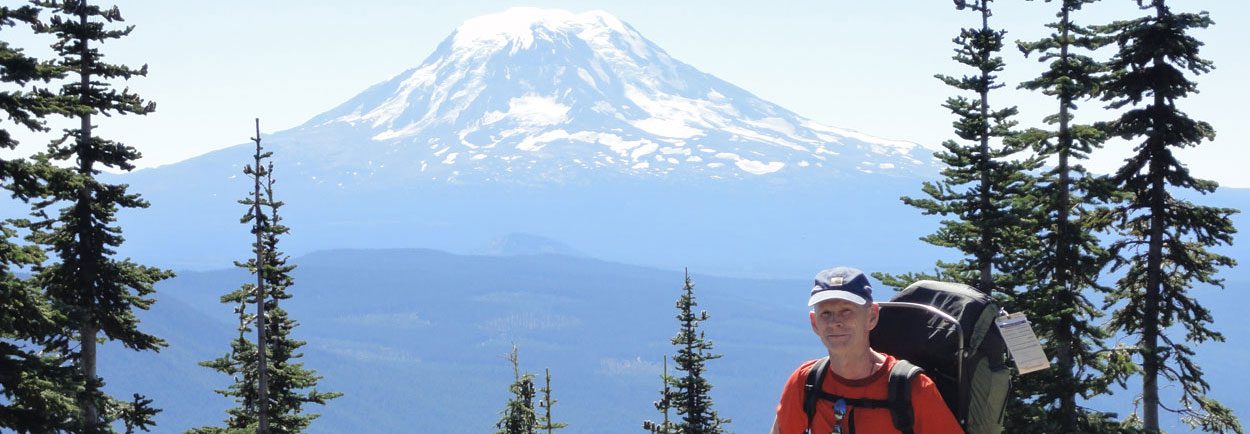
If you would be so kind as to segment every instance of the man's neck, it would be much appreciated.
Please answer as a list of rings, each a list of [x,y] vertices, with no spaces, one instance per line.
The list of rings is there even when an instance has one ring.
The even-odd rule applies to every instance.
[[[883,366],[885,361],[884,355],[869,348],[864,351],[848,354],[830,354],[830,358],[829,367],[832,372],[842,378],[850,380],[857,380],[870,376]]]

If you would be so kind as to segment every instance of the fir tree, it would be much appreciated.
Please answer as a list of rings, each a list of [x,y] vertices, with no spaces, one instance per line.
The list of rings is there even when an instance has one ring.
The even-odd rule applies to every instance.
[[[80,432],[93,433],[112,431],[109,420],[112,415],[142,415],[153,411],[145,404],[143,412],[108,412],[124,404],[107,397],[100,389],[104,382],[97,374],[97,340],[101,336],[134,350],[158,350],[165,342],[139,330],[135,309],[148,309],[153,302],[154,283],[172,276],[168,271],[112,258],[123,241],[115,216],[119,208],[146,208],[148,203],[127,190],[127,185],[103,183],[96,177],[103,168],[130,171],[141,154],[129,146],[93,135],[95,115],[149,114],[156,107],[128,90],[116,91],[109,81],[146,75],[146,66],[138,69],[103,62],[99,44],[128,35],[133,28],[109,29],[110,24],[123,21],[118,8],[102,9],[82,1],[34,1],[34,5],[52,12],[49,22],[38,30],[57,38],[52,47],[59,59],[55,63],[71,77],[59,90],[60,110],[79,121],[78,128],[66,130],[64,136],[49,145],[47,159],[69,163],[69,170],[48,170],[43,176],[47,183],[48,198],[36,204],[38,221],[33,223],[30,239],[54,252],[57,263],[36,268],[36,280],[65,319],[65,327],[78,342],[76,351],[64,340],[53,351],[70,353],[86,384],[78,398]],[[47,211],[55,205],[63,206],[54,218],[48,217]],[[135,419],[129,425],[146,430],[147,424]]]
[[[253,157],[255,166],[247,165],[243,170],[254,182],[253,195],[238,202],[249,207],[241,222],[252,223],[252,231],[259,236],[252,249],[256,257],[235,265],[259,276],[257,285],[249,283],[222,297],[222,302],[233,304],[239,317],[238,336],[233,342],[229,354],[201,364],[233,377],[236,383],[217,393],[234,398],[240,406],[229,410],[225,428],[208,427],[190,431],[194,433],[266,432],[278,434],[303,433],[319,414],[304,412],[304,404],[324,404],[342,393],[317,391],[316,386],[321,378],[297,361],[303,355],[297,351],[306,343],[290,336],[297,324],[281,307],[281,301],[292,298],[289,289],[295,283],[290,273],[296,268],[279,249],[279,242],[290,230],[281,223],[280,208],[285,204],[274,197],[274,165],[268,160],[272,154],[262,150],[257,120],[256,152]],[[263,334],[258,333],[258,340],[264,339],[261,345],[246,340],[253,321],[267,331]],[[247,315],[247,305],[258,305],[257,314]],[[267,392],[268,405],[262,405],[262,391]],[[270,354],[262,360],[261,354]],[[259,321],[262,315],[268,320]]]
[[[716,434],[725,432],[724,424],[731,423],[730,419],[720,417],[712,407],[713,403],[710,394],[713,385],[705,378],[706,362],[722,357],[721,355],[712,353],[713,343],[705,338],[704,333],[698,329],[700,322],[708,320],[710,316],[705,310],[695,313],[694,309],[697,305],[693,292],[694,284],[686,270],[684,280],[683,293],[676,303],[678,313],[676,317],[680,324],[678,333],[671,341],[677,348],[677,354],[673,357],[677,370],[684,373],[679,376],[666,378],[669,386],[661,400],[666,399],[682,420],[673,423],[674,432],[685,434]]]
[[[1039,91],[1058,100],[1058,112],[1043,119],[1056,130],[1032,129],[1021,135],[1021,142],[1032,146],[1039,157],[1054,160],[1055,166],[1040,174],[1034,187],[1025,198],[1038,226],[1036,247],[1024,253],[1021,271],[1025,289],[1012,306],[1017,310],[1028,312],[1031,323],[1045,343],[1055,368],[1021,377],[1007,413],[1007,427],[1014,432],[1056,433],[1115,432],[1120,426],[1102,413],[1077,406],[1080,399],[1108,393],[1109,385],[1123,378],[1132,367],[1124,353],[1106,348],[1107,332],[1096,323],[1102,312],[1086,295],[1110,291],[1097,282],[1110,257],[1095,235],[1100,225],[1098,205],[1106,198],[1104,180],[1090,175],[1079,163],[1105,142],[1105,135],[1098,127],[1073,123],[1078,103],[1098,96],[1106,67],[1087,55],[1110,42],[1093,28],[1076,24],[1073,15],[1095,0],[1058,0],[1057,22],[1046,25],[1054,31],[1042,40],[1018,44],[1026,56],[1038,53],[1040,61],[1050,63],[1040,77],[1021,84],[1021,88]]]
[[[1109,108],[1124,111],[1106,126],[1111,134],[1137,143],[1133,154],[1113,176],[1118,189],[1127,193],[1127,198],[1116,204],[1111,216],[1121,238],[1112,243],[1111,250],[1118,258],[1112,270],[1124,271],[1106,305],[1116,307],[1109,324],[1111,330],[1140,339],[1136,350],[1141,358],[1143,390],[1141,400],[1144,429],[1159,433],[1159,408],[1179,412],[1187,423],[1209,432],[1243,432],[1231,410],[1206,395],[1210,387],[1193,357],[1195,344],[1225,339],[1211,327],[1213,315],[1188,291],[1195,283],[1223,287],[1222,279],[1215,277],[1219,268],[1235,266],[1232,258],[1211,252],[1210,247],[1231,244],[1235,230],[1229,216],[1237,210],[1201,206],[1174,194],[1185,189],[1205,194],[1217,190],[1217,183],[1194,178],[1173,152],[1215,138],[1211,124],[1189,118],[1176,104],[1198,88],[1185,74],[1199,75],[1211,71],[1213,63],[1198,56],[1202,43],[1188,33],[1213,24],[1207,13],[1174,13],[1163,0],[1136,1],[1149,16],[1114,23],[1104,29],[1115,38],[1118,50],[1110,62],[1113,75],[1102,98],[1110,103]],[[1159,394],[1160,379],[1180,384],[1179,407],[1165,407]],[[1184,328],[1184,340],[1172,335]]]
[[[42,351],[43,347],[59,338],[58,318],[31,279],[20,278],[14,271],[40,264],[47,258],[38,246],[17,244],[18,228],[29,226],[22,220],[0,221],[0,431],[33,432],[50,432],[69,429],[73,413],[77,412],[74,397],[80,382],[72,367],[67,367],[64,353]],[[36,132],[48,131],[43,118],[59,110],[57,98],[45,89],[33,86],[63,77],[62,70],[55,65],[28,56],[20,49],[0,40],[0,85],[0,108],[8,121],[23,129]],[[42,194],[38,170],[24,159],[0,160],[0,182],[13,198],[25,202]],[[0,5],[0,31],[21,24],[39,29],[39,7],[28,5],[16,8]],[[19,144],[6,124],[0,124],[0,149],[13,149]]]
[[[538,429],[545,430],[550,434],[555,430],[568,427],[567,423],[559,422],[555,422],[552,416],[552,407],[559,401],[552,398],[550,369],[545,369],[545,385],[540,391],[542,394],[542,398],[537,405],[543,409],[543,415],[538,421]]]
[[[669,415],[672,408],[672,390],[670,386],[671,378],[668,374],[667,365],[667,356],[664,355],[661,379],[662,385],[661,398],[653,403],[654,407],[663,415],[662,421],[658,423],[648,420],[643,421],[643,428],[653,434],[673,434],[677,433],[676,427],[670,420]]]
[[[1030,186],[1027,171],[1040,166],[1040,161],[1035,159],[1020,161],[1010,159],[1026,148],[1014,139],[1014,122],[1010,118],[1018,112],[1014,107],[992,110],[989,101],[990,91],[1003,87],[996,75],[1005,65],[998,53],[1002,49],[1004,32],[989,27],[990,0],[956,1],[958,9],[967,9],[980,13],[980,28],[964,28],[954,42],[959,46],[953,59],[976,70],[976,75],[958,77],[936,75],[940,80],[957,89],[975,94],[973,100],[961,95],[948,99],[943,105],[959,117],[953,124],[960,139],[971,142],[966,145],[954,140],[943,142],[945,150],[935,155],[948,167],[942,171],[943,180],[924,183],[922,189],[928,198],[902,197],[904,203],[921,209],[924,214],[954,216],[959,220],[944,220],[936,233],[926,236],[922,240],[934,245],[958,249],[968,257],[956,263],[939,263],[937,277],[969,284],[988,294],[995,289],[1009,290],[1018,283],[1012,279],[1018,266],[1012,259],[1033,237],[1025,215],[1016,202]],[[886,284],[899,283],[892,276],[878,275]]]
[[[509,390],[512,395],[501,412],[501,418],[496,425],[497,429],[496,434],[537,434],[538,422],[534,406],[535,392],[532,374],[520,371],[517,348],[515,344],[507,356],[514,372],[514,382],[510,385]]]

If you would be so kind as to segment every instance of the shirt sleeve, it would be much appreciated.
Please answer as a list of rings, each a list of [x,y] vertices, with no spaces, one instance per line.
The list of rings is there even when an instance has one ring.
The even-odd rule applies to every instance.
[[[803,390],[806,379],[806,372],[804,364],[794,371],[785,384],[777,407],[775,423],[780,434],[801,434],[806,428],[807,420],[803,408]]]
[[[926,374],[920,374],[912,384],[913,411],[915,416],[914,429],[915,434],[965,434],[963,430],[945,403],[934,382]]]

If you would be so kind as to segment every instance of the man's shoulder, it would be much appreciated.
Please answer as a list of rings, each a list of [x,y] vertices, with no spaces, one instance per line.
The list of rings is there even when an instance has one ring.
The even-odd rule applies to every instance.
[[[799,366],[795,368],[791,376],[792,378],[799,377],[806,377],[817,363],[824,358],[817,358],[819,359],[814,359],[803,362]]]
[[[919,365],[904,359],[900,359],[886,353],[880,353],[886,357],[886,359],[881,369],[890,373],[900,362],[904,362],[920,368],[920,372],[911,378],[911,383],[910,387],[912,391],[913,395],[927,389],[936,389],[936,384],[930,375]]]

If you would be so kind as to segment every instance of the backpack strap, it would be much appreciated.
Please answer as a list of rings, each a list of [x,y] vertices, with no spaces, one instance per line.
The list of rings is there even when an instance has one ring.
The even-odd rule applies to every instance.
[[[829,358],[825,357],[814,363],[806,378],[804,386],[804,403],[803,408],[807,418],[807,428],[805,432],[810,433],[811,425],[815,415],[818,403],[821,399],[833,402],[842,399],[851,409],[858,408],[889,408],[892,415],[896,413],[898,408],[891,400],[877,400],[861,398],[847,398],[825,392],[822,388],[826,374],[828,370]],[[910,402],[907,402],[906,408],[910,420]],[[906,363],[899,359],[893,369],[898,370],[898,363]],[[921,369],[909,363],[907,365],[918,370]],[[895,381],[891,370],[891,385]],[[904,430],[903,434],[913,434],[908,430]],[[906,377],[903,381],[909,381],[911,377]],[[897,418],[895,418],[896,427],[899,426]],[[910,394],[904,394],[909,400]],[[893,400],[893,392],[890,392]]]
[[[890,372],[888,383],[888,396],[887,400],[891,409],[891,414],[895,427],[903,434],[914,434],[914,411],[911,400],[911,380],[925,370],[903,359],[897,359]]]
[[[824,393],[821,389],[830,359],[826,356],[818,360],[812,367],[807,376],[804,387],[804,400],[803,409],[807,418],[807,431],[810,432],[812,421],[816,412],[816,406],[817,402]]]

